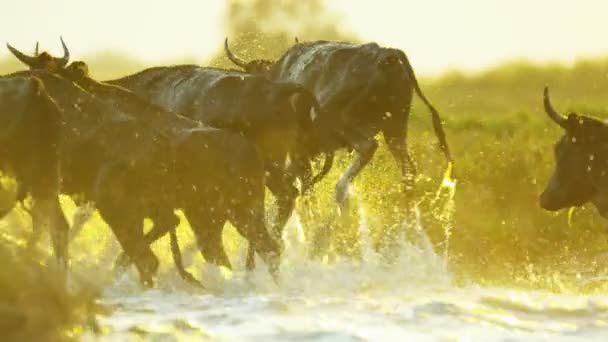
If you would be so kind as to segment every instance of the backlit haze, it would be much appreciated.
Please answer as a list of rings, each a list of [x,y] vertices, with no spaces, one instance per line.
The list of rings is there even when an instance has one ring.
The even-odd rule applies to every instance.
[[[608,12],[608,2],[601,0],[570,1],[566,0],[462,0],[458,1],[440,0],[413,1],[409,0],[379,0],[371,1],[336,0],[327,2],[328,10],[338,14],[341,20],[340,26],[360,37],[362,41],[376,41],[381,44],[403,49],[408,55],[417,71],[422,74],[435,74],[450,69],[478,70],[507,61],[524,59],[540,62],[558,62],[569,63],[580,57],[594,57],[608,54],[608,21],[604,18]],[[74,57],[86,57],[98,52],[111,51],[124,54],[151,64],[193,58],[204,63],[208,57],[220,47],[226,33],[224,21],[226,5],[223,1],[181,0],[167,1],[81,0],[18,0],[4,7],[0,19],[0,41],[8,42],[25,51],[31,51],[37,39],[43,48],[55,53],[60,53],[59,34],[64,36]],[[7,49],[0,49],[0,58],[7,56]],[[300,33],[301,39],[306,40],[306,33]]]

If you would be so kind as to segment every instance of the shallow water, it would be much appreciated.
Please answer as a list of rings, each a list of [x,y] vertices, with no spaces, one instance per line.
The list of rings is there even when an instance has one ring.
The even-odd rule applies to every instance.
[[[608,295],[558,295],[546,292],[523,292],[506,289],[473,286],[457,287],[453,285],[450,273],[446,270],[444,257],[436,255],[422,234],[416,244],[402,243],[398,260],[389,265],[367,247],[361,262],[337,261],[330,264],[305,258],[306,245],[297,222],[290,222],[284,238],[286,245],[279,283],[274,282],[263,267],[248,275],[242,270],[244,250],[236,272],[229,273],[208,265],[198,274],[208,288],[204,293],[190,289],[174,276],[161,278],[159,289],[140,291],[134,274],[124,275],[105,291],[103,301],[114,310],[110,316],[101,318],[104,334],[95,338],[87,336],[86,340],[119,341],[182,341],[218,340],[237,341],[470,341],[608,341]]]

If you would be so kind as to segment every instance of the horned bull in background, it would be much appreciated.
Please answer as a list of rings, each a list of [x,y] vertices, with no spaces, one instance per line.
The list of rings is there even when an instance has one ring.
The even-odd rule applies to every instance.
[[[550,100],[548,87],[544,89],[544,105],[545,111],[550,118],[564,130],[564,134],[554,147],[555,168],[551,177],[540,197],[540,206],[546,210],[555,211],[565,208],[582,205],[588,202],[592,202],[602,217],[608,218],[608,124],[595,118],[571,113],[566,117],[558,113],[553,107]]]
[[[341,148],[355,149],[357,157],[338,182],[336,188],[336,200],[343,207],[346,200],[349,185],[372,158],[378,145],[374,137],[378,132],[382,132],[389,149],[400,168],[405,191],[414,186],[415,166],[407,150],[407,128],[413,93],[415,92],[431,112],[434,130],[447,160],[451,165],[452,159],[439,114],[423,94],[416,79],[413,69],[405,53],[401,50],[381,47],[374,43],[360,45],[342,42],[318,41],[303,43],[298,42],[287,51],[277,61],[261,60],[245,61],[230,50],[226,38],[225,50],[230,60],[248,72],[262,74],[272,79],[299,83],[314,93],[322,108],[320,116],[315,122],[316,129],[326,131],[331,138],[320,142],[311,151],[331,151]]]

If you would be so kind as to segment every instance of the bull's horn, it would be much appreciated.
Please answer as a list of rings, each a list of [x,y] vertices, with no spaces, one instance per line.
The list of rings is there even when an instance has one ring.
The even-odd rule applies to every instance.
[[[232,52],[229,48],[228,42],[228,38],[226,36],[224,45],[225,51],[229,59],[235,64],[241,67],[246,68],[248,63],[239,57],[232,53]]]
[[[563,116],[555,111],[550,101],[548,86],[545,86],[544,91],[544,107],[546,112],[551,119],[560,126],[565,129],[567,128],[567,119]]]
[[[297,36],[295,36],[294,41],[295,39],[295,44],[299,44],[299,40]]]
[[[25,64],[31,67],[36,67],[38,64],[38,59],[36,58],[25,54],[13,47],[8,43],[6,45],[10,52],[19,60]]]
[[[39,43],[37,40],[35,47],[34,56],[36,56],[36,58],[39,54]]]
[[[59,60],[61,64],[61,66],[65,67],[68,63],[69,62],[70,54],[68,49],[62,37],[60,35],[60,40],[63,48],[64,54],[64,56]]]

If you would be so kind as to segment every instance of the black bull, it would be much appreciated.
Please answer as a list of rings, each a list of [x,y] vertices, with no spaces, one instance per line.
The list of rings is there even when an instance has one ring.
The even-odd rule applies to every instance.
[[[312,94],[296,83],[270,81],[265,77],[247,74],[242,72],[198,67],[191,64],[171,67],[156,67],[116,80],[106,82],[129,89],[144,99],[174,112],[182,113],[212,127],[223,128],[243,134],[255,142],[264,157],[267,174],[267,185],[279,201],[278,219],[274,229],[279,234],[292,211],[299,191],[293,185],[296,175],[301,179],[303,190],[311,187],[322,175],[312,176],[308,154],[300,153],[296,146],[308,145],[308,141],[318,139],[311,132],[312,121],[318,109],[318,104]],[[34,69],[42,68],[60,73],[76,82],[82,77],[87,78],[88,68],[84,62],[74,62],[66,70],[64,60],[70,54],[62,40],[65,52],[64,58],[55,58],[45,53],[34,56],[28,56],[9,46],[12,53],[23,62]],[[285,170],[285,160],[289,153],[291,162],[289,171]],[[251,267],[253,259],[253,249],[250,248],[248,263]]]
[[[67,243],[68,223],[63,214],[58,200],[60,179],[59,149],[62,142],[62,118],[56,103],[48,95],[41,81],[34,77],[24,76],[22,77],[0,77],[0,167],[4,173],[16,178],[21,190],[25,194],[29,193],[33,200],[32,216],[34,232],[40,231],[42,225],[49,225],[54,253],[62,267],[67,267]]]
[[[67,128],[61,150],[62,193],[82,196],[87,201],[94,202],[101,215],[111,228],[125,251],[135,263],[144,282],[150,283],[157,269],[158,261],[143,236],[143,217],[150,217],[156,225],[150,235],[161,235],[168,231],[172,232],[172,248],[180,274],[191,280],[181,265],[174,234],[178,219],[173,213],[173,209],[182,209],[190,222],[204,257],[210,262],[231,267],[221,242],[221,231],[226,220],[230,220],[265,259],[275,265],[280,251],[277,243],[269,235],[264,224],[264,178],[263,163],[256,150],[247,140],[235,134],[216,129],[204,128],[195,122],[142,101],[138,97],[122,88],[101,84],[89,79],[79,81],[82,88],[63,78],[45,71],[31,71],[42,80],[49,92],[64,110],[64,118]],[[228,146],[232,149],[230,155],[224,152]]]
[[[301,178],[303,191],[314,183],[306,153],[299,153],[297,146],[306,145],[317,139],[311,132],[314,117],[318,111],[318,105],[313,95],[298,84],[287,82],[273,82],[264,77],[241,72],[202,67],[194,65],[179,65],[175,66],[149,68],[132,75],[105,82],[127,88],[146,100],[171,111],[177,112],[210,126],[226,129],[243,134],[254,142],[264,155],[268,188],[277,199],[278,215],[274,230],[278,236],[293,210],[298,191],[293,185],[296,176]],[[285,169],[287,155],[291,157],[290,171]]]
[[[592,202],[602,217],[608,218],[608,124],[597,119],[572,113],[565,117],[558,113],[551,105],[548,88],[545,88],[544,97],[544,104],[545,110],[549,117],[564,130],[564,134],[554,147],[555,169],[545,189],[540,197],[540,206],[546,210],[555,211],[565,208],[582,205],[588,202]]]
[[[408,153],[406,141],[408,120],[414,90],[431,112],[434,129],[448,162],[452,161],[439,114],[422,93],[408,59],[402,50],[381,47],[374,43],[361,45],[341,42],[321,41],[294,44],[278,61],[261,60],[245,61],[230,51],[226,39],[224,47],[230,60],[250,73],[262,73],[271,79],[299,83],[314,93],[322,108],[315,125],[318,130],[328,132],[325,136],[333,136],[333,139],[318,142],[318,146],[310,149],[317,152],[330,151],[340,148],[354,149],[358,156],[338,182],[336,189],[336,199],[342,206],[346,200],[349,185],[371,159],[377,147],[375,136],[378,132],[382,132],[390,151],[400,168],[405,189],[412,188],[414,181],[415,167]]]

